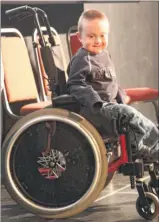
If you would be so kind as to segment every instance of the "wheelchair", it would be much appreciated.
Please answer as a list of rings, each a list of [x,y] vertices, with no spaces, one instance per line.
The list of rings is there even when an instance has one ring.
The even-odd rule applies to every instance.
[[[146,163],[142,160],[134,159],[131,147],[129,135],[129,128],[124,126],[118,138],[108,138],[100,134],[100,129],[95,128],[90,122],[80,115],[80,104],[70,95],[64,94],[65,90],[61,91],[65,85],[64,81],[61,86],[59,80],[59,86],[57,95],[53,96],[56,91],[52,90],[51,104],[47,103],[45,107],[30,113],[18,119],[6,135],[2,145],[2,174],[4,178],[4,182],[7,190],[14,200],[28,210],[28,211],[41,217],[49,219],[54,218],[67,218],[75,215],[83,211],[91,205],[98,197],[103,188],[108,184],[107,177],[116,171],[130,177],[131,188],[136,188],[139,195],[136,202],[136,208],[139,215],[147,220],[151,220],[158,216],[159,210],[158,163]],[[147,185],[143,178],[145,170],[149,172],[150,180]],[[27,11],[26,7],[21,7],[10,12],[12,14],[20,10]],[[54,83],[54,79],[49,76],[50,89]],[[114,154],[113,161],[110,161],[112,155]],[[35,13],[39,12],[36,7]]]

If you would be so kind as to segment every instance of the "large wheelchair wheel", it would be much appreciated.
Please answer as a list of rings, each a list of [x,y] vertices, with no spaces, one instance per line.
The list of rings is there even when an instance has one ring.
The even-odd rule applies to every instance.
[[[105,146],[102,139],[96,130],[87,120],[76,114],[62,109],[44,109],[30,114],[22,118],[12,127],[5,140],[2,147],[2,171],[6,188],[13,199],[29,211],[43,218],[66,218],[74,215],[84,210],[98,197],[104,186],[107,175],[108,166]]]

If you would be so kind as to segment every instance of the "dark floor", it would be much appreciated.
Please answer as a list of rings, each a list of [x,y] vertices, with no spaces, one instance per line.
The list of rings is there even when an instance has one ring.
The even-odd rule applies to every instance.
[[[112,182],[102,192],[100,196],[92,205],[92,206],[80,214],[68,219],[60,219],[58,220],[54,219],[48,221],[52,222],[54,221],[61,222],[118,222],[144,222],[145,220],[140,217],[136,211],[135,205],[138,195],[136,190],[131,190],[129,184],[129,178],[121,175],[116,174]],[[47,220],[39,218],[29,213],[24,209],[13,201],[2,184],[1,191],[1,222],[23,222],[27,221],[32,222],[43,222]],[[157,218],[152,222],[158,222],[159,218]]]

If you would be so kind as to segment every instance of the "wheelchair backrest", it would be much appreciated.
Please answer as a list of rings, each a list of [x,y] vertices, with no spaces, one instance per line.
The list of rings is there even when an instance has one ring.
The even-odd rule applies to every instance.
[[[67,82],[66,64],[65,59],[60,38],[56,30],[52,27],[51,28],[52,35],[54,36],[55,42],[55,46],[50,46],[48,35],[46,31],[46,27],[41,27],[41,29],[44,35],[45,40],[48,44],[48,48],[41,48],[40,43],[39,45],[39,40],[37,32],[37,29],[34,30],[33,35],[33,42],[36,43],[35,47],[34,47],[37,63],[39,68],[39,72],[42,77],[45,93],[46,96],[50,95],[50,91],[54,91],[55,90],[57,95],[61,95],[66,93],[66,80]],[[56,84],[55,89],[53,89],[53,85],[52,83],[54,77]],[[50,74],[50,69],[51,71],[51,77]]]

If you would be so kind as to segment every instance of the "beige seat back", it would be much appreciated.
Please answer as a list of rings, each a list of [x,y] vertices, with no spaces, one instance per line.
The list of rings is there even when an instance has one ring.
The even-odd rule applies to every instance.
[[[10,104],[16,102],[27,101],[31,100],[38,99],[38,94],[34,77],[29,58],[27,49],[25,45],[25,43],[22,36],[18,30],[14,29],[2,29],[1,32],[1,54],[2,58],[1,61],[3,69],[2,70],[2,75],[4,75],[4,97],[7,110],[11,115],[11,113],[14,115],[10,109]]]

